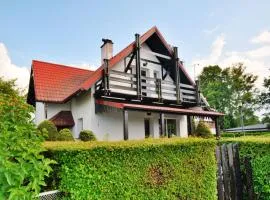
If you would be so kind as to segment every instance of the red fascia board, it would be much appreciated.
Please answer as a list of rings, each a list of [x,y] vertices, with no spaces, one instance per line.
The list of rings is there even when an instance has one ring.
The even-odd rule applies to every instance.
[[[123,103],[108,101],[106,101],[98,99],[97,101],[96,99],[96,103],[100,105],[103,105],[112,107],[120,109],[123,109],[124,108]]]

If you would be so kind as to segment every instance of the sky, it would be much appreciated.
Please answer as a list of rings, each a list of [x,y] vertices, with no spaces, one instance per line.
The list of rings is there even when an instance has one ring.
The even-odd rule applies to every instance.
[[[0,75],[6,79],[17,78],[17,85],[22,88],[27,88],[31,65],[33,59],[70,65],[74,65],[81,68],[96,69],[100,64],[100,48],[102,38],[110,38],[114,43],[114,53],[116,53],[133,41],[135,32],[142,34],[153,26],[157,26],[169,44],[179,47],[179,56],[184,62],[187,70],[193,78],[195,65],[197,76],[204,66],[218,64],[222,67],[227,67],[237,62],[244,62],[248,72],[259,76],[256,86],[261,89],[263,78],[270,74],[270,0],[206,1],[191,0],[187,1],[174,0],[164,1],[146,1],[138,0],[134,1],[122,0],[108,1],[62,0],[30,1],[0,0]]]

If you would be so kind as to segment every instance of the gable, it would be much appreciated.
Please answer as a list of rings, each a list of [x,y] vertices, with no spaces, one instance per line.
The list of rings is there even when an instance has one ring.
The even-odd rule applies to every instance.
[[[142,46],[145,43],[149,46],[152,51],[163,54],[168,56],[172,56],[173,54],[172,49],[165,40],[161,33],[160,32],[157,28],[158,27],[153,27],[141,36],[140,37],[140,42]],[[116,64],[120,62],[126,57],[132,54],[135,48],[135,42],[133,42],[130,44],[125,48],[109,60],[109,69],[113,69],[116,65]],[[102,65],[95,71],[91,77],[84,82],[81,86],[82,89],[87,90],[92,87],[93,83],[94,84],[102,78],[102,71],[104,67]],[[179,61],[178,65],[180,69],[180,78],[183,83],[192,85],[194,86],[195,84],[186,71],[183,66]],[[168,64],[161,58],[159,58],[160,62]],[[175,78],[172,72],[170,76],[174,79]],[[168,70],[173,70],[173,68],[168,66]]]

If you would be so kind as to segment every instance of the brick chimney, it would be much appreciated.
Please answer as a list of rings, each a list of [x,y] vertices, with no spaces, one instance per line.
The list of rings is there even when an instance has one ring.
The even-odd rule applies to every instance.
[[[103,45],[102,43],[101,50],[101,64],[105,63],[104,62],[104,59],[109,59],[113,57],[113,44],[112,40],[108,39],[102,39]]]

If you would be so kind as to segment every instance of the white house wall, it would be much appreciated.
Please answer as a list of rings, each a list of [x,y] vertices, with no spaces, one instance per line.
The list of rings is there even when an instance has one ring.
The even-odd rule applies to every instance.
[[[36,102],[35,122],[37,125],[41,122],[47,119],[49,119],[51,118],[59,112],[62,111],[69,111],[71,110],[71,106],[70,102],[63,104],[48,103],[40,102]]]

